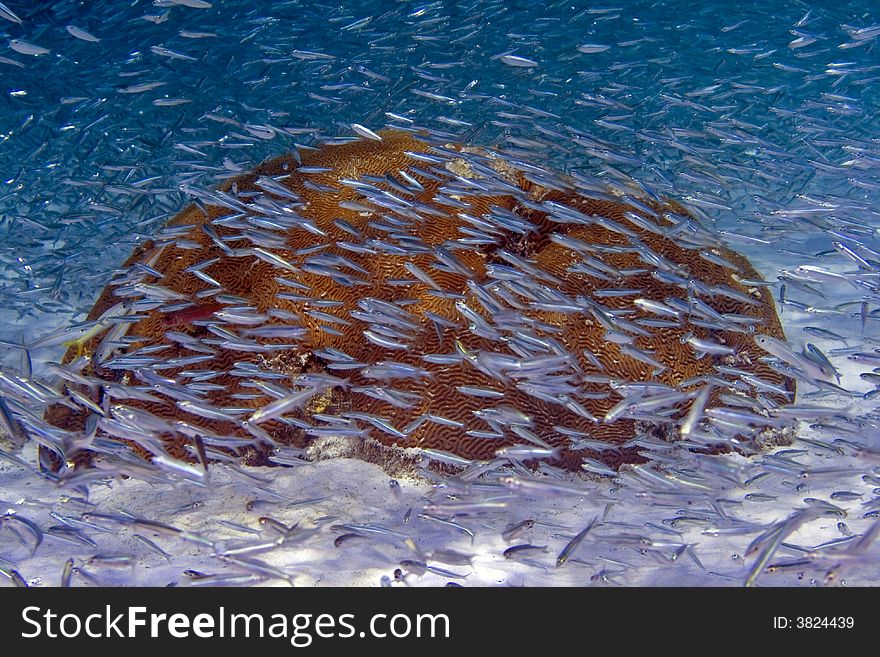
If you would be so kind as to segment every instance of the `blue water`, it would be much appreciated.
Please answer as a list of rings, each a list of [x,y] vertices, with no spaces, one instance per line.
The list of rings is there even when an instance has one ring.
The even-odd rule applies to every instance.
[[[619,2],[600,7],[585,3],[491,2],[370,2],[346,3],[217,1],[207,10],[166,2],[8,2],[23,24],[0,19],[0,43],[18,39],[51,51],[36,57],[5,48],[0,66],[0,300],[35,322],[45,313],[82,313],[133,243],[154,232],[188,200],[176,189],[183,183],[209,185],[270,156],[335,136],[352,136],[352,122],[374,128],[403,123],[388,116],[391,112],[460,140],[526,152],[539,163],[611,178],[629,174],[659,193],[690,200],[721,226],[798,241],[816,226],[773,216],[773,210],[801,206],[804,194],[848,200],[842,219],[877,225],[878,85],[880,70],[876,39],[855,40],[849,33],[880,22],[874,3],[759,3]],[[528,68],[506,65],[498,56],[510,53],[537,62]],[[65,29],[69,24],[90,32],[99,42],[78,40]],[[577,51],[583,43],[609,47],[589,55]],[[799,47],[797,32],[817,40]],[[822,237],[809,250],[819,252],[828,244]],[[416,92],[434,93],[450,100],[429,99]],[[149,82],[162,85],[132,93]]]

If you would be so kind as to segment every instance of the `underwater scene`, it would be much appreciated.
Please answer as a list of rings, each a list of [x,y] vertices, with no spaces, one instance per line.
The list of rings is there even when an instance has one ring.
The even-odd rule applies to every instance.
[[[0,4],[0,586],[872,586],[880,584],[880,110],[880,6],[870,2],[610,2],[210,0],[7,1]]]

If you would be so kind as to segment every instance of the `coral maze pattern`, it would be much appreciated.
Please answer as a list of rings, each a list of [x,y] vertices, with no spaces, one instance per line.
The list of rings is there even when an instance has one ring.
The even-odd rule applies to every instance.
[[[321,436],[369,436],[385,445],[439,449],[467,459],[492,459],[501,448],[522,444],[526,464],[542,456],[574,470],[586,460],[613,466],[640,460],[637,446],[627,443],[641,430],[672,439],[687,422],[686,436],[699,447],[746,443],[762,429],[763,408],[791,399],[791,381],[760,359],[767,354],[755,343],[755,333],[784,338],[771,298],[746,258],[721,246],[684,208],[641,191],[587,189],[576,180],[482,149],[428,142],[429,137],[389,130],[378,135],[274,159],[214,190],[186,190],[198,197],[151,241],[139,246],[98,299],[90,315],[96,329],[69,350],[64,361],[80,378],[70,382],[67,403],[50,407],[46,420],[60,429],[60,461],[89,462],[95,453],[166,455],[183,460],[244,456],[252,464],[268,463],[277,445],[303,446]],[[739,411],[754,413],[755,425],[732,427],[712,411],[733,399]]]

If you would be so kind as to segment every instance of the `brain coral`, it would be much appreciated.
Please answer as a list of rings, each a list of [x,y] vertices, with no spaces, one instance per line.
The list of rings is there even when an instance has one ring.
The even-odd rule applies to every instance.
[[[192,461],[196,452],[244,456],[249,463],[265,463],[276,445],[303,446],[322,436],[370,437],[383,444],[441,450],[469,459],[491,459],[502,447],[528,461],[541,455],[576,470],[585,459],[612,465],[640,460],[633,436],[647,429],[664,438],[685,437],[696,446],[743,444],[756,436],[766,409],[791,397],[791,383],[762,360],[755,334],[784,338],[771,298],[746,258],[719,245],[681,205],[621,189],[612,192],[483,150],[446,144],[407,132],[385,131],[378,136],[275,159],[215,190],[186,189],[197,198],[152,240],[138,247],[100,296],[90,315],[94,329],[65,355],[65,364],[80,377],[69,385],[69,402],[50,407],[46,420],[71,433],[58,460],[83,461],[98,453],[132,449],[141,456],[166,455]]]

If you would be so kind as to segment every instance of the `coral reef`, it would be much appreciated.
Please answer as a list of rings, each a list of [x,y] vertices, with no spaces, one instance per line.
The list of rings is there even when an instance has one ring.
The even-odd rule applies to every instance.
[[[487,150],[440,143],[428,136],[388,130],[374,137],[277,158],[215,190],[187,190],[198,199],[132,255],[99,297],[89,317],[96,328],[71,348],[63,361],[82,381],[69,383],[69,403],[50,407],[46,421],[70,433],[58,461],[88,462],[96,452],[118,452],[123,445],[146,457],[162,453],[187,461],[237,455],[254,464],[269,463],[277,445],[305,447],[316,437],[366,436],[389,446],[433,448],[467,459],[491,459],[498,453],[529,463],[545,458],[572,470],[586,461],[613,466],[641,460],[633,436],[648,433],[665,440],[685,437],[696,448],[715,449],[749,445],[770,425],[766,410],[792,397],[792,382],[765,362],[755,335],[785,339],[772,300],[749,261],[719,244],[681,205],[640,191],[602,190]]]

